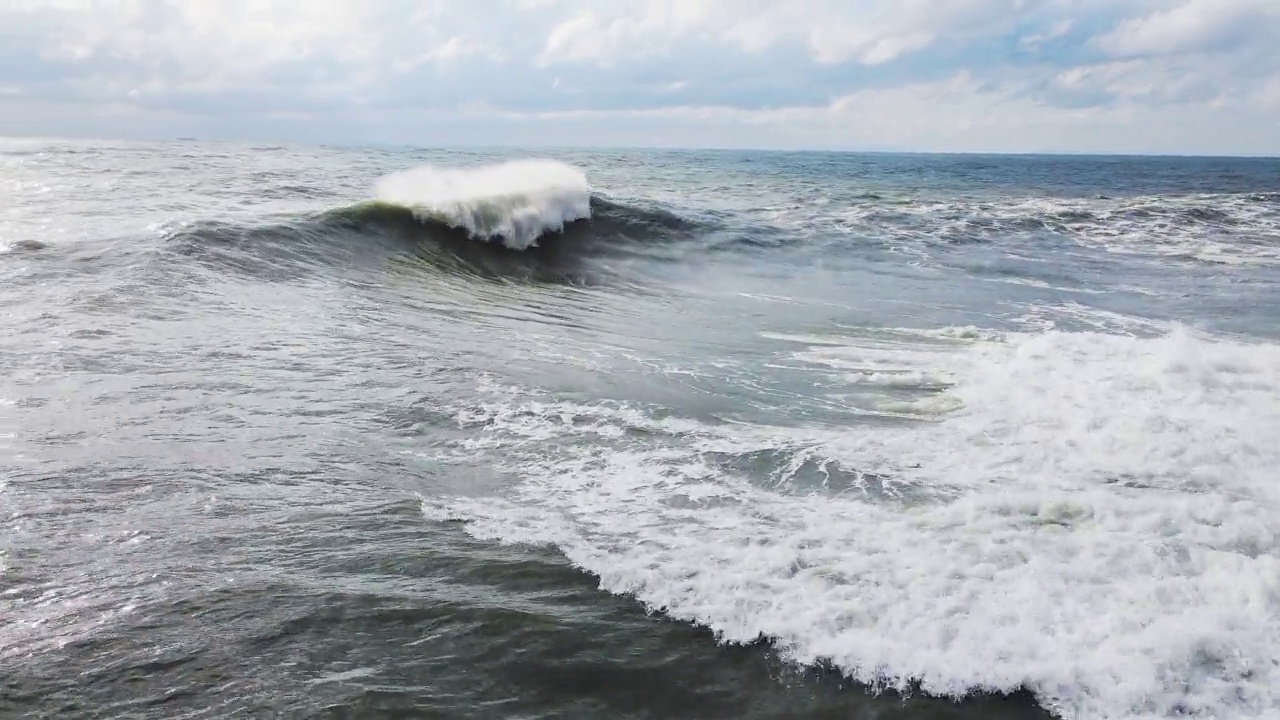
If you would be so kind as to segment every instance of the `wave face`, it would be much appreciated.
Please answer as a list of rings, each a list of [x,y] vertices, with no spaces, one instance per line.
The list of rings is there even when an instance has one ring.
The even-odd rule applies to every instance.
[[[498,242],[513,250],[523,250],[535,245],[544,233],[562,231],[566,223],[591,217],[591,188],[584,174],[570,165],[550,160],[519,160],[470,168],[453,168],[425,165],[384,177],[377,184],[376,197],[380,201],[409,208],[421,220],[438,222],[464,230],[475,239]]]
[[[382,268],[392,258],[410,258],[450,275],[495,279],[589,285],[603,284],[612,275],[598,262],[608,258],[634,257],[649,260],[683,256],[689,251],[680,244],[712,229],[707,223],[687,219],[659,207],[644,207],[588,196],[589,220],[581,219],[562,225],[552,238],[540,235],[546,242],[530,244],[513,253],[509,235],[500,242],[481,240],[471,228],[388,201],[367,201],[301,217],[269,222],[200,221],[180,224],[164,231],[164,251],[219,271],[251,276],[263,280],[285,281],[342,270]]]

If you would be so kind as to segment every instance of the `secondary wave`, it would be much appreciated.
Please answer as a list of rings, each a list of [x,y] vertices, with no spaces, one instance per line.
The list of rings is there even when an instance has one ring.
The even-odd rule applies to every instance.
[[[1280,263],[1280,216],[1274,193],[1078,198],[1040,197],[969,198],[852,196],[833,203],[818,199],[763,208],[766,221],[796,235],[826,238],[827,242],[846,243],[851,237],[891,248],[938,249],[983,244],[1035,243],[1038,249],[1053,245],[1081,247],[1125,255],[1221,265],[1275,266]]]

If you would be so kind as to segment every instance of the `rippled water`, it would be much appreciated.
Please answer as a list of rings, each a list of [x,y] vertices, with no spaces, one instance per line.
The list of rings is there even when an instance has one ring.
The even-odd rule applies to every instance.
[[[531,153],[6,140],[0,143],[0,367],[0,667],[0,715],[43,717],[524,717],[1273,718],[1280,706],[1280,161],[1244,160],[571,151],[537,153],[580,171],[591,189],[527,187],[492,164]],[[503,212],[564,228],[522,252],[477,240],[456,225],[502,227]],[[492,186],[502,202],[470,203]]]

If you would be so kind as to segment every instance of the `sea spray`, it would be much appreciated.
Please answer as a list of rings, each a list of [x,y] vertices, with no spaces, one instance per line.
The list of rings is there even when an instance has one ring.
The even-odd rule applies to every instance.
[[[420,219],[439,222],[464,230],[478,240],[498,242],[514,250],[523,250],[535,245],[545,233],[561,231],[566,223],[590,217],[591,188],[584,174],[576,168],[553,160],[538,159],[512,161],[469,168],[452,168],[424,165],[384,177],[377,183],[377,200],[407,207]]]

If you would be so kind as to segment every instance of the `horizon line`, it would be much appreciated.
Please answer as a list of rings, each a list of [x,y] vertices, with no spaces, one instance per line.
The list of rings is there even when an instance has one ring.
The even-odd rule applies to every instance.
[[[201,143],[233,145],[351,149],[392,149],[454,151],[499,150],[643,151],[672,152],[746,152],[780,154],[839,154],[862,155],[952,156],[1054,157],[1073,158],[1164,159],[1280,160],[1280,154],[1257,154],[1189,151],[1180,153],[1132,151],[1040,150],[954,150],[887,148],[742,146],[636,144],[576,144],[452,143],[436,145],[398,141],[284,141],[266,138],[258,139],[206,138],[195,136],[159,136],[151,138],[61,134],[57,135],[0,133],[0,140],[124,143]]]

